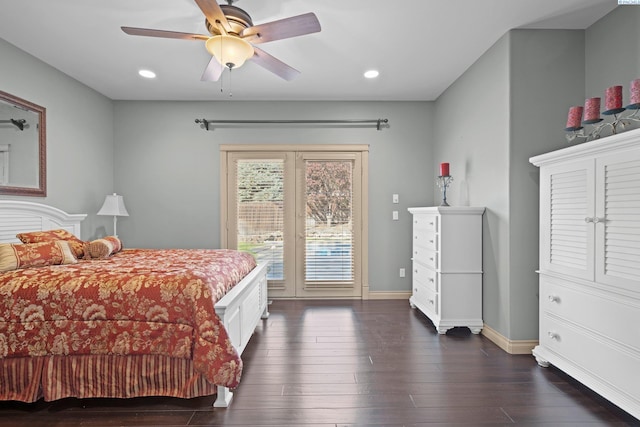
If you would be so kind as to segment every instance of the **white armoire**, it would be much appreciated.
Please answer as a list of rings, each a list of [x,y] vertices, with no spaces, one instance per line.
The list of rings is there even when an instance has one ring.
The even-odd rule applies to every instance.
[[[420,310],[432,321],[439,334],[444,334],[453,327],[468,327],[474,334],[478,334],[483,327],[482,310],[482,218],[485,208],[481,207],[420,207],[407,209],[413,216],[412,287],[411,306]]]
[[[531,158],[531,163],[540,168],[539,344],[532,352],[541,366],[554,365],[633,415],[640,418],[640,129],[580,144]]]

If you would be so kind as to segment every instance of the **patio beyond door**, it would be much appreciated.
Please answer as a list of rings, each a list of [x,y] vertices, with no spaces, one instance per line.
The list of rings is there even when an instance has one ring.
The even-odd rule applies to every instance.
[[[227,247],[249,251],[259,260],[269,260],[269,296],[277,298],[314,297],[358,297],[362,296],[363,192],[362,152],[297,151],[236,151],[226,153],[227,184],[226,235]]]

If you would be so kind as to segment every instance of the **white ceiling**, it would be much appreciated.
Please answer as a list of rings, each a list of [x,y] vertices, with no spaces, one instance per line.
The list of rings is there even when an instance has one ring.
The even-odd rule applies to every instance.
[[[193,0],[0,0],[0,37],[110,98],[116,100],[219,100],[232,98],[238,100],[434,100],[508,30],[518,28],[585,29],[617,6],[617,0],[407,0],[403,1],[375,0],[241,0],[234,4],[249,13],[255,25],[309,12],[316,13],[322,27],[320,33],[261,44],[260,48],[302,72],[295,80],[288,82],[249,61],[230,76],[226,70],[220,82],[201,82],[200,77],[210,58],[202,41],[175,40],[125,35],[119,27],[126,26],[205,34],[204,16]],[[147,81],[136,74],[139,68],[149,68],[157,73],[157,79]],[[378,69],[381,75],[375,80],[364,80],[363,72],[372,68]]]

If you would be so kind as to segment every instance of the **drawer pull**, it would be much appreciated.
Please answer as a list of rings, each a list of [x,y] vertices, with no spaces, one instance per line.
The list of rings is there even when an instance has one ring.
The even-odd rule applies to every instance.
[[[560,298],[558,296],[554,295],[549,295],[548,298],[550,302],[556,302],[556,303],[560,301]]]
[[[432,305],[434,305],[434,301],[435,300],[431,299],[427,301]]]
[[[434,261],[434,258],[432,257],[428,258],[431,260],[429,261]]]
[[[434,282],[434,278],[429,278],[429,282],[433,283]]]
[[[553,340],[559,340],[559,335],[557,333],[550,331],[548,333],[548,337]]]

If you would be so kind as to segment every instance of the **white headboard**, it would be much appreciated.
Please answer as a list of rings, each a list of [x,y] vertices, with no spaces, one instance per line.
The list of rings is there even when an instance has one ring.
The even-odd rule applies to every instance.
[[[39,203],[14,200],[0,200],[0,243],[8,243],[19,242],[15,235],[21,232],[42,231],[61,228],[66,230],[81,238],[81,227],[80,223],[86,218],[86,214],[69,214],[57,208]]]

